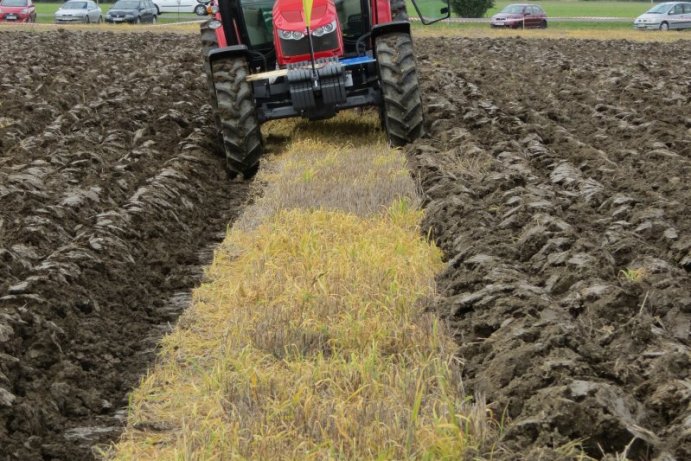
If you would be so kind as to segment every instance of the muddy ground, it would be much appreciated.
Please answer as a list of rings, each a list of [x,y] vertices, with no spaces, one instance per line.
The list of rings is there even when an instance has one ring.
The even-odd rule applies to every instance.
[[[128,392],[151,362],[156,341],[170,326],[189,297],[189,291],[200,279],[202,265],[209,262],[212,244],[218,242],[248,196],[248,183],[228,181],[220,158],[213,153],[213,135],[198,42],[194,36],[64,32],[30,33],[0,31],[0,184],[0,459],[89,459],[91,445],[111,440],[119,434]]]
[[[662,44],[618,42],[529,40],[519,38],[418,40],[416,44],[426,107],[428,136],[408,149],[413,170],[423,189],[426,209],[425,231],[431,233],[448,258],[449,266],[438,278],[439,300],[436,307],[450,322],[459,341],[466,391],[484,395],[498,413],[511,419],[499,446],[498,459],[561,459],[572,441],[581,440],[588,455],[602,459],[603,454],[626,453],[630,459],[691,460],[690,362],[691,272],[691,48],[688,41]]]
[[[450,266],[438,279],[440,296],[436,309],[452,323],[459,342],[467,391],[483,395],[510,420],[494,459],[556,459],[568,449],[553,450],[580,438],[591,456],[627,451],[630,459],[691,459],[689,340],[691,247],[688,179],[691,153],[691,49],[687,42],[660,44],[609,42],[445,38],[416,40],[430,135],[408,149],[413,170],[425,193],[426,226],[445,253]],[[0,32],[0,328],[0,459],[87,459],[92,445],[113,440],[119,433],[128,391],[151,362],[156,340],[176,318],[214,244],[248,197],[247,183],[229,182],[214,151],[212,125],[195,35],[81,33],[56,31],[43,33]]]

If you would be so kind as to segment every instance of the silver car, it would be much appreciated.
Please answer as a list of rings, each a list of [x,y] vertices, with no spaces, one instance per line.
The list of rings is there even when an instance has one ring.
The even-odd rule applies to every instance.
[[[634,26],[637,29],[669,30],[674,29],[682,29],[691,28],[691,2],[668,2],[656,5],[647,11],[642,15],[635,19]]]
[[[56,12],[54,18],[56,23],[100,23],[103,21],[101,8],[92,0],[69,0],[60,7]]]

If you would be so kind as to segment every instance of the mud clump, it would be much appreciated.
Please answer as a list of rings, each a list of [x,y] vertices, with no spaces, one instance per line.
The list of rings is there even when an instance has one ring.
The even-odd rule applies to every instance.
[[[423,230],[433,236],[448,258],[448,267],[438,278],[440,297],[435,307],[449,320],[457,335],[467,391],[484,394],[500,416],[504,411],[510,421],[500,443],[511,454],[507,459],[559,459],[568,443],[581,440],[586,453],[598,459],[625,452],[631,460],[691,460],[691,398],[689,334],[691,330],[691,190],[691,77],[684,66],[667,66],[668,61],[691,62],[691,49],[686,45],[597,41],[445,38],[417,40],[416,48],[427,115],[427,136],[408,148],[410,163],[423,189],[426,212]]]
[[[210,245],[222,239],[228,222],[238,213],[248,197],[248,184],[228,181],[220,158],[214,155],[213,124],[197,37],[186,35],[65,32],[28,33],[15,31],[0,33],[0,49],[5,57],[0,64],[0,349],[0,459],[89,459],[92,445],[113,440],[120,434],[127,394],[151,362],[157,341],[185,306],[191,288],[201,280],[202,265],[210,260]]]

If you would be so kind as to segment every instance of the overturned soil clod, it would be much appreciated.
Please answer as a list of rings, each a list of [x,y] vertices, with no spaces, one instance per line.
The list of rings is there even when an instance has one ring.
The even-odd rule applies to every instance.
[[[212,121],[197,37],[175,35],[90,33],[57,31],[44,33],[0,32],[0,49],[5,57],[0,64],[0,354],[0,451],[2,459],[89,459],[93,445],[115,439],[120,432],[129,390],[150,364],[157,341],[187,304],[190,289],[200,281],[203,264],[210,262],[210,246],[222,239],[228,224],[248,198],[248,183],[228,181],[221,159],[214,154]]]
[[[416,41],[426,107],[428,136],[409,148],[411,164],[424,192],[426,211],[425,232],[431,232],[450,263],[438,279],[440,297],[436,309],[449,319],[457,334],[467,391],[484,394],[499,414],[504,412],[511,420],[500,444],[514,453],[506,459],[555,459],[565,444],[581,439],[587,454],[600,459],[605,454],[626,453],[630,459],[691,459],[690,367],[691,271],[691,192],[687,184],[691,174],[691,49],[686,42],[663,44],[617,42],[458,38]]]

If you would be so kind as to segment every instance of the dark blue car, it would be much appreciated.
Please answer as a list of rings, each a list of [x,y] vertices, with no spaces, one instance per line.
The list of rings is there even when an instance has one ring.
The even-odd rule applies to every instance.
[[[105,16],[105,21],[109,23],[128,23],[132,24],[149,23],[157,23],[157,11],[156,7],[151,0],[118,0],[108,11]]]

